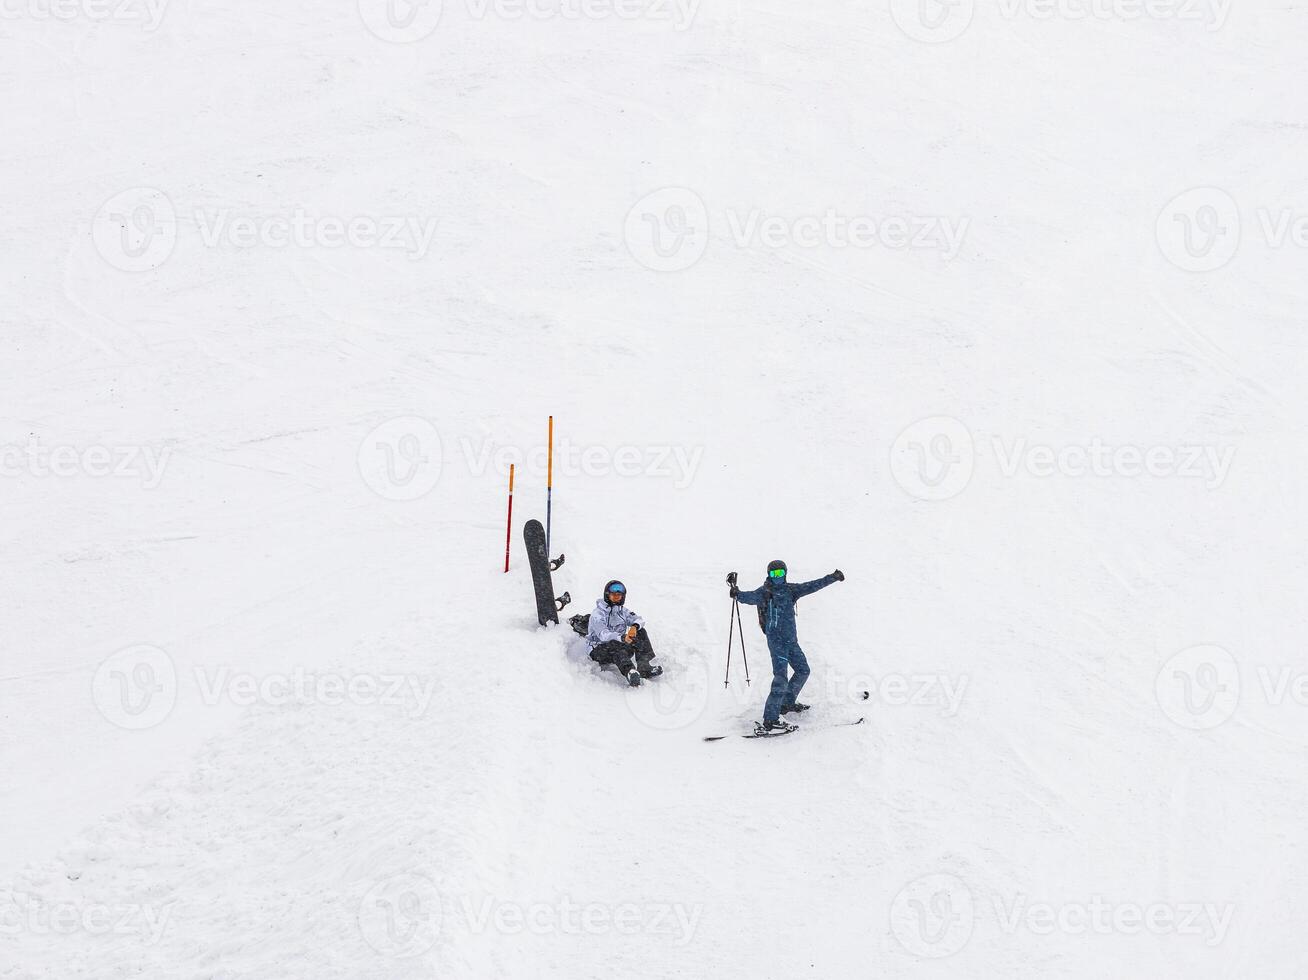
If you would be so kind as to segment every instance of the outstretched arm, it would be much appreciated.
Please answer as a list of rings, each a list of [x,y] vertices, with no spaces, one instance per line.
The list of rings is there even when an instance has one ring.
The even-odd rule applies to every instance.
[[[792,586],[792,590],[796,599],[811,594],[836,582],[843,580],[843,576],[836,571],[820,579]]]
[[[744,604],[754,606],[762,605],[765,600],[764,591],[761,587],[760,589],[748,591],[738,591],[735,596],[738,601]]]

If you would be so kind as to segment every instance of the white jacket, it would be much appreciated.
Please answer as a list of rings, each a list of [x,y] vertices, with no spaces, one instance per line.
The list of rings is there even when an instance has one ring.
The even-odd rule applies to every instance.
[[[594,610],[590,616],[587,639],[592,649],[600,643],[612,641],[621,641],[628,627],[632,625],[642,627],[646,624],[643,618],[625,606],[610,606],[602,596],[598,601]]]

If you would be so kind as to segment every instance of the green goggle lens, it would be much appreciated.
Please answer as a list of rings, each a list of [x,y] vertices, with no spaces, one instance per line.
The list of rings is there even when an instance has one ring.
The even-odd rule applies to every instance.
[[[776,569],[768,573],[771,578],[784,578],[787,572],[783,569]]]

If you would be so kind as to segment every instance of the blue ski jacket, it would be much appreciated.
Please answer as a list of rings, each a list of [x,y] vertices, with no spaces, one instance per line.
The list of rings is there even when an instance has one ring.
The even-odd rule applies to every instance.
[[[798,646],[795,606],[798,600],[838,581],[834,573],[817,580],[797,584],[786,581],[765,583],[763,587],[750,591],[740,591],[736,597],[741,603],[754,606],[766,605],[764,620],[764,628],[770,648],[779,645],[783,647]],[[768,597],[769,584],[771,592],[770,601]]]

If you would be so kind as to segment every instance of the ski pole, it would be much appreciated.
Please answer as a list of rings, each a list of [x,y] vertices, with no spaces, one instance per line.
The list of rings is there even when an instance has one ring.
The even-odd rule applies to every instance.
[[[506,542],[504,572],[508,573],[510,569],[510,551],[512,528],[513,493],[514,479],[514,464],[510,464],[508,496],[508,511],[506,535]]]
[[[746,651],[745,649],[743,624],[739,628],[741,642],[742,654],[746,676],[747,687],[751,684]],[[735,612],[737,624],[740,624],[740,619],[739,604],[738,600],[733,600],[735,603]]]
[[[724,688],[729,686],[729,681],[734,633],[736,618],[734,614],[735,608],[737,604],[733,598],[733,608],[729,612],[729,639],[726,666],[726,675],[724,679]],[[743,636],[742,638],[742,647],[743,645]]]
[[[552,465],[554,420],[551,414],[548,425],[548,452],[547,475],[547,510],[546,533],[546,556],[548,559],[550,552],[550,546],[552,522]]]

